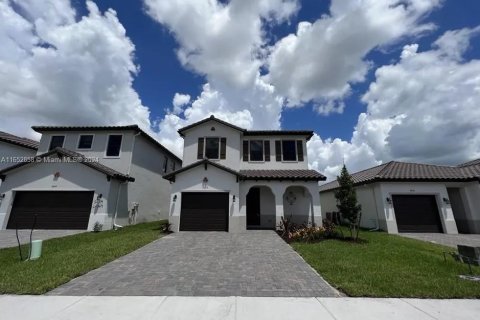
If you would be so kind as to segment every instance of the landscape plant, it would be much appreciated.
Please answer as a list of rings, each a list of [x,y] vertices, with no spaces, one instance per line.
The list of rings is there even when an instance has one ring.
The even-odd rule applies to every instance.
[[[355,241],[359,240],[358,239],[360,229],[359,227],[361,219],[361,205],[357,201],[356,192],[354,188],[354,182],[352,177],[349,173],[345,165],[344,165],[341,171],[340,176],[337,176],[339,187],[335,192],[335,197],[337,201],[337,207],[340,212],[343,219],[347,224],[350,232],[351,238]]]

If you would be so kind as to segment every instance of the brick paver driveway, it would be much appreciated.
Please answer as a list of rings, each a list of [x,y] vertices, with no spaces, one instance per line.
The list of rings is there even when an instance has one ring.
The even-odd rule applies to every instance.
[[[338,296],[337,292],[326,283],[294,250],[272,231],[249,231],[245,233],[237,234],[218,232],[182,232],[173,234],[153,242],[138,250],[74,280],[50,292],[51,295],[170,295],[193,296],[277,296],[300,297]]]

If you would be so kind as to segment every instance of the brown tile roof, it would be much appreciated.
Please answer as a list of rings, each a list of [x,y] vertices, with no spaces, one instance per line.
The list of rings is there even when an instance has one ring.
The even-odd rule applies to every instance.
[[[180,173],[184,172],[203,164],[204,164],[206,169],[208,165],[211,165],[225,171],[230,173],[239,177],[241,176],[239,172],[217,163],[209,160],[210,159],[203,159],[181,168],[175,171],[169,173],[163,176],[164,179],[172,181],[175,181],[175,176]]]
[[[464,181],[471,181],[480,180],[480,166],[459,167],[400,162],[392,161],[387,163],[352,174],[355,185],[365,184],[378,181]],[[320,193],[338,188],[338,183],[336,180],[320,186]]]
[[[294,180],[323,181],[327,178],[315,170],[309,170],[303,169],[305,170],[240,170],[241,178],[243,180]]]
[[[476,165],[480,165],[480,159],[474,159],[476,160],[472,160],[468,162],[463,163],[457,166],[460,167],[464,167]]]
[[[248,130],[244,132],[244,136],[289,136],[287,135],[307,136],[307,142],[313,136],[314,132],[310,130]]]
[[[38,150],[39,142],[26,138],[20,137],[4,132],[0,131],[0,141],[16,145],[34,150]]]
[[[194,123],[184,127],[178,130],[178,132],[183,138],[184,132],[194,127],[202,124],[212,120],[216,122],[237,130],[241,132],[246,136],[255,136],[272,135],[279,136],[292,135],[296,135],[307,136],[307,141],[312,137],[314,132],[310,130],[247,130],[243,128],[234,125],[225,121],[219,119],[212,115],[210,117]]]
[[[214,121],[236,130],[243,132],[247,130],[244,129],[217,118],[216,119],[214,115],[211,115],[210,117],[194,123],[179,129],[178,132],[182,137],[184,136],[184,132],[192,128],[207,122],[210,121]]]
[[[72,158],[77,158],[74,161],[85,165],[89,167],[105,174],[110,178],[114,178],[123,181],[136,181],[133,177],[123,174],[111,168],[97,162],[85,161],[86,157],[82,154],[63,148],[58,147],[48,152],[34,157],[37,159],[42,158],[40,159],[48,158],[53,155],[55,155]],[[3,169],[4,170],[0,170],[0,177],[4,177],[8,172],[26,165],[33,162],[29,161],[25,161]]]
[[[124,125],[122,126],[32,126],[33,130],[40,133],[44,132],[61,131],[115,131],[132,130],[140,134],[155,145],[173,158],[182,163],[182,160],[152,137],[144,131],[137,125]]]

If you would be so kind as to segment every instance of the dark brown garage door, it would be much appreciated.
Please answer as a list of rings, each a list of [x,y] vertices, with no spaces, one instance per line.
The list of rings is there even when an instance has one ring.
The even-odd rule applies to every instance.
[[[182,193],[180,224],[180,231],[228,231],[228,215],[229,193],[218,193],[204,192],[202,193]]]
[[[431,195],[393,195],[392,197],[398,229],[399,232],[415,232],[438,233],[443,232],[435,196]]]
[[[48,191],[30,191],[28,192],[16,192],[7,228],[14,229],[18,226],[19,229],[30,229],[33,223],[34,215],[37,214],[36,229],[87,229],[90,214],[92,206],[93,192],[70,192],[58,191],[54,192]]]

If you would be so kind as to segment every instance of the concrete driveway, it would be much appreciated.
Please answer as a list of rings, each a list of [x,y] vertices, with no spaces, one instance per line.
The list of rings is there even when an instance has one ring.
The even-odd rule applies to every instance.
[[[63,237],[79,233],[86,232],[86,230],[34,230],[32,236],[32,240],[45,240],[53,238]],[[0,249],[3,248],[18,246],[15,230],[0,230]],[[21,244],[28,244],[30,240],[30,230],[19,230],[19,236]]]
[[[218,232],[185,232],[175,233],[153,242],[144,247],[69,282],[48,293],[50,295],[101,295],[116,296],[120,295],[131,296],[233,296],[304,297],[338,297],[338,292],[328,284],[287,244],[274,231],[249,231],[245,233],[237,234]]]
[[[455,248],[457,248],[457,245],[464,245],[480,247],[480,234],[459,234],[455,235],[451,234],[435,233],[399,233],[399,235],[406,237],[438,244],[439,244]]]

